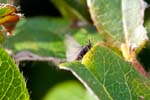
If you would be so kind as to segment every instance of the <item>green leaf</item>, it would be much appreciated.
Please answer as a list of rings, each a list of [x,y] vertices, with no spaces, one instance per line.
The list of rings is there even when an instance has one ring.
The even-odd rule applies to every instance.
[[[7,99],[16,100],[29,100],[29,95],[27,90],[26,87],[24,79],[21,73],[20,73],[18,68],[13,61],[12,58],[10,58],[8,54],[1,48],[0,49],[0,77],[1,75],[0,80],[0,100],[9,100]]]
[[[59,33],[57,34],[65,32],[66,30],[70,28],[71,24],[70,21],[61,18],[57,18],[41,17],[36,17],[32,18],[21,19],[20,23],[19,21],[18,23],[15,30],[14,31],[15,34],[21,33],[19,34],[25,33],[23,34],[27,33],[25,34],[30,33],[30,34],[37,33],[42,34],[46,31],[48,34],[48,32]],[[42,32],[43,30],[44,32]],[[39,31],[41,32],[38,32]]]
[[[95,94],[103,100],[109,100],[109,99],[111,100],[111,96],[110,98],[109,94],[106,93],[105,89],[102,85],[102,84],[99,83],[91,73],[85,66],[78,62],[72,62],[68,63],[65,63],[60,65],[60,68],[65,69],[69,70],[68,69],[68,67],[70,71],[71,70],[76,77],[80,80],[81,80],[82,83],[85,84],[86,87],[86,84],[90,87]],[[101,94],[102,96],[99,95]]]
[[[105,47],[101,46],[95,46],[83,57],[82,61],[82,65],[80,62],[75,62],[65,63],[60,65],[60,68],[68,69],[72,71],[74,75],[84,83],[82,84],[86,84],[85,86],[89,85],[87,86],[96,94],[99,99],[104,100],[137,100],[142,97],[144,97],[144,100],[148,100],[150,97],[150,95],[148,94],[150,91],[150,81],[143,76],[136,70],[135,70],[133,66],[126,62],[113,52],[109,49]]]
[[[0,3],[8,3],[8,0],[0,0]]]
[[[55,86],[51,89],[50,90],[46,95],[43,100],[95,100],[95,98],[81,86],[82,85],[74,81],[69,81],[67,82],[66,82],[59,84]]]
[[[59,0],[59,2],[55,0],[51,0],[51,1],[58,9],[65,18],[74,19],[79,19],[83,21],[84,21],[87,20],[85,21],[89,20],[88,9],[87,11],[86,5],[86,1],[84,0]]]
[[[62,35],[68,28],[70,24],[69,23],[67,20],[59,19],[53,19],[41,17],[39,18],[33,18],[25,19],[19,22],[14,32],[17,35],[12,36],[8,38],[7,39],[3,45],[4,47],[9,49],[16,53],[23,50],[27,50],[42,56],[50,56],[64,58],[65,56],[65,48]]]
[[[143,26],[144,16],[144,12],[146,5],[143,0],[114,0],[113,2],[110,0],[88,0],[88,5],[90,10],[91,16],[93,20],[95,25],[99,31],[101,33],[105,36],[106,40],[107,40],[114,43],[117,47],[119,43],[119,47],[123,44],[125,44],[128,50],[131,48],[139,47],[146,39],[147,41],[147,37],[145,28]]]

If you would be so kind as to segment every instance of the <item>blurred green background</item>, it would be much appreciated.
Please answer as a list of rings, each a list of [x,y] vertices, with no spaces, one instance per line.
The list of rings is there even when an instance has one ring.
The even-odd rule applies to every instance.
[[[70,95],[72,99],[73,100],[84,100],[84,99],[89,100],[85,98],[83,99],[83,92],[85,92],[86,91],[82,84],[76,79],[70,71],[62,70],[60,70],[57,66],[50,62],[39,62],[27,61],[23,61],[25,62],[21,62],[19,66],[21,71],[23,74],[27,83],[27,87],[30,94],[30,96],[31,100],[71,100],[68,98]],[[56,7],[57,3],[59,3],[62,1],[60,0],[36,0],[20,0],[19,2],[20,8],[21,13],[28,19],[41,16],[44,17],[48,18],[50,17],[55,18],[53,17],[60,18],[64,17],[62,13],[57,9],[60,9]],[[69,96],[67,92],[68,97],[63,97],[64,96],[62,95],[67,96],[63,94],[65,94],[65,90],[67,87],[65,88],[65,85],[59,86],[62,84],[73,84],[71,85],[70,85],[71,91],[69,90],[71,93],[76,93],[74,94],[70,94]],[[30,30],[33,30],[35,27],[35,30],[40,28],[39,22],[39,24],[36,24],[36,25],[37,27],[32,26],[34,28]],[[53,95],[49,97],[44,97],[48,94],[47,93],[53,94]],[[77,90],[75,89],[83,91],[82,93],[78,92],[72,92],[75,91]],[[71,21],[77,18],[73,18],[69,20]],[[60,93],[56,93],[52,91],[56,91],[56,90]],[[65,0],[69,2],[72,0]],[[83,0],[83,1],[85,5],[85,0]],[[58,86],[58,89],[53,89],[56,88],[57,88]],[[66,19],[69,17],[65,17]],[[19,29],[23,29],[22,27]],[[29,30],[25,30],[25,32],[27,31]],[[6,43],[6,47],[8,46]],[[39,25],[39,28],[36,28],[38,27]],[[61,90],[63,91],[59,91],[59,90]],[[57,96],[54,95],[58,94],[57,95]],[[77,1],[79,0],[74,0]],[[50,98],[48,99],[45,98]]]

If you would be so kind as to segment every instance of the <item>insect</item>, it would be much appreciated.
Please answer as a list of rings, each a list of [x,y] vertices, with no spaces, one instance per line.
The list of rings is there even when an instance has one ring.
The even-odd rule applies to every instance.
[[[92,46],[90,40],[89,43],[83,47],[79,54],[78,55],[76,59],[77,60],[81,60],[86,53],[90,50]]]
[[[90,41],[89,41],[87,45],[83,46],[82,46],[75,41],[71,36],[67,35],[66,37],[66,41],[65,41],[67,46],[67,50],[66,55],[67,61],[81,60],[86,53],[91,49],[92,45]]]

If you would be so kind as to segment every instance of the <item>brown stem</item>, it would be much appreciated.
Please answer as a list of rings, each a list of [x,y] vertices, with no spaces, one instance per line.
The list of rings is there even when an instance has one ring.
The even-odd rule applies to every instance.
[[[132,63],[133,67],[138,71],[144,76],[147,77],[147,74],[144,68],[139,62],[140,61],[134,60]]]

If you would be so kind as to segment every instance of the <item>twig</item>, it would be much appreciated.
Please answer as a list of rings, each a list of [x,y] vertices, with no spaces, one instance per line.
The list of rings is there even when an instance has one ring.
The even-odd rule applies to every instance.
[[[48,57],[40,56],[29,51],[22,51],[14,55],[13,56],[13,57],[16,63],[16,64],[20,65],[18,64],[22,61],[45,61],[52,62],[57,65],[60,63],[64,62],[65,60],[66,59],[61,59],[54,57]]]

